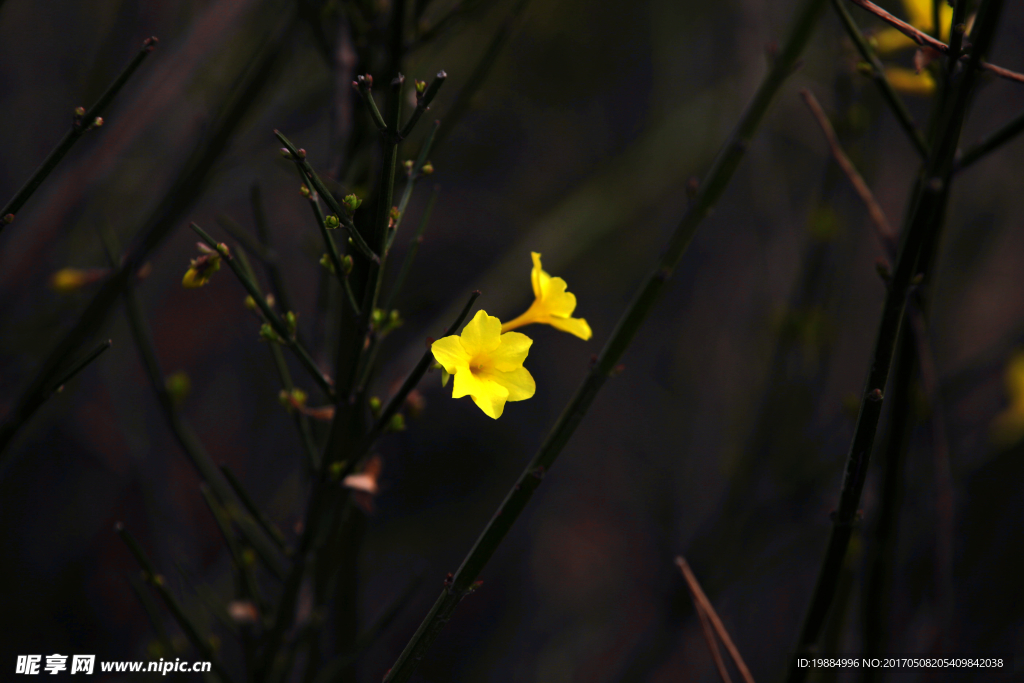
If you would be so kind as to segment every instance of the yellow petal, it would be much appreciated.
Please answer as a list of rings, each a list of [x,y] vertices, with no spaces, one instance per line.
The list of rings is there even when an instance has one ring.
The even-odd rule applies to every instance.
[[[533,341],[526,335],[516,332],[508,332],[500,336],[501,343],[499,347],[489,353],[488,357],[490,361],[489,365],[499,372],[511,372],[521,367],[527,356]]]
[[[872,38],[872,43],[877,53],[883,56],[892,54],[912,48],[916,48],[917,44],[913,40],[897,29],[892,27],[889,27],[876,32]]]
[[[491,371],[487,376],[491,381],[500,385],[507,391],[507,401],[519,401],[528,399],[534,396],[536,389],[535,381],[529,371],[522,366],[512,371],[507,372]]]
[[[581,318],[562,318],[552,317],[547,322],[558,330],[570,333],[584,340],[588,340],[593,335],[590,327],[586,320]]]
[[[894,89],[908,94],[924,96],[932,94],[936,86],[934,79],[929,72],[925,71],[918,73],[910,69],[898,67],[890,67],[885,69],[885,75]]]
[[[461,332],[461,344],[470,358],[496,349],[500,345],[501,323],[497,317],[487,315],[485,311],[480,310]]]
[[[568,317],[575,310],[576,304],[576,296],[566,291],[567,285],[563,278],[558,277],[550,279],[547,284],[547,289],[542,300],[543,305],[551,315],[558,317]]]
[[[182,280],[182,286],[186,288],[197,288],[205,285],[208,281],[208,279],[201,276],[195,268],[190,268],[185,274]]]
[[[945,5],[945,0],[903,0],[904,7],[909,23],[920,30],[930,32],[932,27],[933,9],[933,2],[940,1]]]
[[[541,265],[541,254],[536,252],[531,252],[531,256],[533,263],[533,268],[531,272],[531,282],[534,294],[537,299],[542,298],[542,291],[540,283],[542,274],[544,274]]]
[[[478,376],[472,372],[458,372],[454,377],[453,398],[460,398],[468,395],[483,412],[496,420],[502,414],[505,401],[508,399],[509,390],[497,382],[492,381],[485,376]]]
[[[468,367],[469,357],[462,344],[458,335],[451,335],[435,341],[431,346],[431,350],[434,357],[448,373],[455,374],[460,367]]]

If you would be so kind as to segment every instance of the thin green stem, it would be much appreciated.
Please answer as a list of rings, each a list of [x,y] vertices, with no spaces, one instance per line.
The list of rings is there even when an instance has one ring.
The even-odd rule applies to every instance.
[[[203,637],[199,629],[185,611],[179,602],[166,586],[165,578],[157,572],[134,537],[119,522],[115,527],[116,532],[126,545],[144,571],[146,580],[158,594],[189,640],[205,660],[211,662],[213,671],[226,683],[230,683],[232,679],[228,672],[217,656],[209,640]]]
[[[412,114],[409,120],[398,135],[399,140],[403,140],[409,136],[422,116],[427,110],[443,84],[447,76],[446,71],[440,70],[425,91],[417,94],[417,105]]]
[[[327,227],[326,218],[320,206],[318,199],[318,193],[314,190],[310,190],[308,201],[312,210],[323,240],[327,249],[327,253],[334,270],[335,275],[342,283],[345,277],[342,260],[330,231]]]
[[[378,185],[373,237],[382,260],[378,263],[371,263],[367,278],[368,286],[365,291],[361,308],[362,328],[365,332],[369,332],[370,322],[379,297],[386,255],[387,235],[391,217],[399,141],[398,130],[401,114],[401,93],[404,77],[399,73],[393,80],[388,104],[389,118],[387,131],[384,135],[384,145],[381,171]]]
[[[250,189],[250,204],[256,229],[257,236],[262,247],[267,253],[276,255],[272,247],[269,224],[263,202],[260,186],[254,183]],[[273,260],[262,259],[266,272],[271,284],[271,288],[282,310],[293,310],[283,276],[277,258]]]
[[[955,153],[981,56],[987,52],[992,42],[1002,0],[986,0],[981,9],[972,42],[974,46],[966,71],[949,95],[949,105],[941,112],[932,154],[917,182],[906,223],[904,243],[888,288],[860,409],[848,457],[837,510],[833,513],[831,533],[788,676],[789,683],[798,683],[805,679],[807,671],[795,665],[796,658],[813,652],[819,640],[835,595],[842,567],[852,533],[859,516],[858,509],[867,474],[870,455],[882,408],[889,372],[905,310],[907,297],[918,269],[919,257],[926,244],[936,238],[933,234],[943,218]]]
[[[97,332],[122,293],[151,254],[179,223],[182,215],[188,211],[205,186],[212,169],[232,140],[234,133],[254,103],[258,102],[293,24],[295,3],[288,3],[286,11],[267,37],[247,60],[249,67],[210,126],[210,133],[196,149],[177,175],[177,179],[148,217],[139,233],[140,238],[118,269],[105,281],[71,329],[58,342],[30,383],[21,393],[0,429],[0,476],[9,462],[7,450],[16,435],[29,421],[41,394],[48,391],[61,367],[87,339]]]
[[[248,250],[262,263],[268,266],[277,263],[278,259],[276,253],[269,249],[258,239],[245,230],[237,221],[225,214],[218,214],[215,218],[217,225]],[[288,306],[282,304],[283,310],[291,310]]]
[[[125,302],[130,328],[146,373],[170,428],[183,450],[202,480],[208,484],[223,504],[233,500],[233,491],[188,423],[180,414],[166,386],[165,379],[137,292],[131,287],[125,290]],[[277,548],[264,534],[255,522],[246,516],[239,519],[239,526],[255,550],[273,574],[279,578],[284,577],[286,570]]]
[[[440,146],[468,110],[474,97],[486,81],[502,50],[510,37],[515,26],[523,14],[530,0],[521,0],[515,6],[497,30],[455,100],[445,113],[439,130],[436,136],[435,145]]]
[[[353,243],[360,252],[373,263],[380,263],[380,257],[371,249],[346,212],[339,204],[309,163],[303,150],[296,148],[280,131],[274,130],[275,134],[289,152],[292,159],[297,165],[310,188],[315,190],[346,229]]]
[[[398,205],[398,216],[388,234],[385,250],[385,254],[389,253],[400,226],[403,220],[417,180],[423,175],[422,171],[427,162],[440,122],[436,120],[418,156],[408,174],[403,193]]]
[[[262,611],[263,605],[261,594],[250,564],[246,561],[245,554],[236,537],[231,526],[231,516],[206,484],[200,484],[200,491],[217,525],[228,548],[236,574],[236,589],[240,598],[250,601]]]
[[[924,136],[900,97],[886,77],[884,67],[845,6],[844,0],[832,0],[832,4],[848,35],[865,61],[871,66],[871,76],[883,98],[923,160],[929,157],[929,148]]]
[[[157,641],[162,649],[162,654],[167,655],[174,652],[174,648],[163,622],[163,615],[140,579],[133,573],[128,576],[129,584],[142,606],[154,629]]]
[[[417,364],[407,377],[399,389],[382,410],[381,414],[365,437],[366,446],[359,451],[366,454],[371,446],[387,429],[394,415],[398,413],[409,394],[417,385],[432,364],[433,360],[432,351],[428,348]],[[456,333],[468,316],[481,291],[474,291],[470,296],[466,304],[450,327],[445,330],[443,335]],[[352,467],[357,463],[353,462]]]
[[[329,398],[333,399],[334,391],[326,375],[321,371],[307,351],[280,317],[274,312],[261,294],[259,289],[242,266],[228,253],[220,252],[220,246],[208,233],[195,223],[191,223],[190,227],[198,234],[207,245],[221,253],[223,257],[243,287],[252,298],[274,331],[295,354],[300,362]]]
[[[141,49],[89,110],[75,117],[72,127],[57,146],[53,149],[40,166],[24,185],[0,211],[0,231],[14,220],[17,213],[57,166],[67,153],[84,133],[97,125],[102,125],[102,121],[96,121],[121,90],[156,45],[158,41],[156,37],[150,37],[145,40]]]
[[[798,11],[792,30],[776,60],[733,133],[722,149],[686,214],[672,236],[665,252],[623,315],[595,363],[539,449],[491,519],[386,677],[385,683],[406,682],[411,676],[417,663],[440,633],[460,601],[473,590],[480,573],[495,552],[566,445],[602,386],[618,364],[627,347],[644,322],[703,219],[709,214],[725,190],[777,92],[786,80],[811,36],[825,5],[824,0],[805,0]]]
[[[393,307],[395,299],[405,283],[422,242],[425,230],[439,194],[439,187],[435,186],[428,200],[421,217],[420,222],[407,250],[395,281],[387,298],[384,310],[390,311]]]
[[[228,466],[221,464],[220,470],[236,495],[251,516],[284,555],[291,555],[292,551],[288,546],[285,538],[282,533],[254,502],[242,485],[240,481]]]
[[[366,105],[369,113],[374,124],[381,133],[386,133],[388,129],[387,124],[377,105],[372,93],[372,78],[361,74],[355,84]]]
[[[949,45],[949,52],[947,60],[947,73],[950,78],[955,72],[960,58],[964,35],[966,28],[967,0],[954,0],[949,34],[950,38]],[[939,32],[938,10],[939,2],[937,1],[932,4],[935,8],[936,18],[934,25]]]
[[[60,392],[65,384],[73,378],[112,346],[112,340],[108,340],[100,344],[95,348],[80,359],[74,362],[64,375],[56,382],[52,393]]]
[[[1024,112],[999,129],[989,135],[980,142],[976,144],[963,154],[956,164],[956,172],[961,172],[989,154],[1009,142],[1024,130]]]

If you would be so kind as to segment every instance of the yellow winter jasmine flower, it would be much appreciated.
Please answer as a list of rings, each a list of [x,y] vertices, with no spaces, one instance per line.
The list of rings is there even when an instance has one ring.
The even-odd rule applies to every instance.
[[[452,335],[435,341],[431,347],[434,357],[447,373],[454,376],[453,399],[469,396],[480,409],[490,417],[496,419],[502,415],[506,401],[519,401],[532,398],[536,388],[534,378],[523,366],[533,340],[525,335],[515,332],[502,333],[502,326],[499,319],[480,310],[465,327],[460,335]]]
[[[65,268],[54,272],[50,279],[50,285],[53,290],[62,294],[74,292],[105,277],[109,271],[105,269],[87,269]]]
[[[222,253],[228,255],[227,245],[220,244],[217,251],[200,241],[197,246],[202,254],[197,258],[191,260],[190,267],[182,279],[182,286],[186,288],[198,288],[208,283],[213,274],[220,269]]]
[[[531,279],[535,300],[525,313],[503,325],[501,331],[506,332],[528,324],[537,323],[548,324],[562,331],[567,332],[585,340],[592,336],[592,332],[585,319],[570,317],[576,306],[576,296],[566,291],[567,287],[565,280],[559,277],[552,277],[541,268],[541,253],[531,252],[534,266],[531,273]]]
[[[1005,410],[996,416],[991,425],[991,434],[993,442],[1000,446],[1008,446],[1012,445],[1024,437],[1024,350],[1019,350],[1012,357],[1006,371],[1005,379],[1007,391],[1009,398],[1009,404]]]
[[[916,29],[933,36],[948,44],[949,40],[949,33],[953,10],[945,0],[903,0],[903,5],[908,22]],[[890,26],[877,32],[872,40],[879,55],[889,55],[903,50],[920,47],[913,40],[894,27]],[[938,11],[939,15],[939,34],[934,30],[933,17],[933,2],[939,3]]]
[[[913,69],[899,67],[886,67],[885,76],[894,89],[912,95],[927,96],[934,92],[936,85],[935,79],[929,71],[925,70],[916,73]]]

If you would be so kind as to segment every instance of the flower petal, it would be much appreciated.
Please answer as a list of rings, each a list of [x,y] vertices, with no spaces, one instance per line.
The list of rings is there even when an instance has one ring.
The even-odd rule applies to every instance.
[[[435,341],[431,346],[431,350],[435,358],[449,374],[456,374],[457,368],[464,367],[468,369],[469,355],[465,350],[459,336],[457,335],[451,335]]]
[[[472,320],[466,325],[461,334],[461,344],[470,358],[494,350],[500,345],[501,323],[497,317],[488,315],[485,311],[479,310]]]
[[[882,56],[891,55],[904,50],[917,47],[917,45],[913,40],[897,29],[892,27],[888,27],[880,30],[872,36],[872,43],[877,53]]]
[[[521,333],[515,332],[509,332],[501,335],[501,343],[499,347],[488,354],[490,361],[489,365],[495,370],[501,372],[511,372],[521,367],[527,356],[533,342],[531,338]]]
[[[461,372],[454,375],[453,398],[459,398],[469,395],[480,409],[490,417],[497,419],[502,414],[505,401],[508,399],[509,390],[497,382],[491,380],[486,374],[479,376],[471,372]]]
[[[548,295],[548,291],[551,278],[549,274],[544,271],[541,265],[541,254],[535,252],[531,252],[531,256],[533,260],[534,267],[531,273],[531,280],[533,287],[535,296],[538,300],[542,300]]]
[[[522,366],[512,371],[507,372],[493,371],[487,377],[507,390],[507,401],[519,401],[528,399],[534,396],[536,389],[536,383],[530,372]]]
[[[543,305],[552,316],[563,317],[567,317],[572,314],[576,306],[576,299],[575,295],[566,291],[567,287],[565,280],[559,277],[554,277],[549,280],[547,290],[543,299]]]
[[[898,67],[890,67],[885,69],[885,75],[894,89],[908,94],[925,96],[933,93],[936,87],[935,80],[927,70],[917,74],[914,70]]]
[[[903,0],[903,5],[909,21],[914,27],[924,31],[931,31],[933,13],[933,3],[940,0]]]
[[[593,335],[590,327],[586,320],[581,318],[563,318],[551,317],[547,322],[558,330],[570,333],[584,340],[588,340]]]
[[[531,282],[535,297],[538,299],[542,297],[542,291],[540,285],[540,279],[543,272],[541,264],[541,254],[536,252],[531,252],[531,257],[533,261],[533,268],[531,272]]]

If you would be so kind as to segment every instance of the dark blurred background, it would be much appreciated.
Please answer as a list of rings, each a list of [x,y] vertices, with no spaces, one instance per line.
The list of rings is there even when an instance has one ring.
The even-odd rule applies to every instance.
[[[718,681],[673,557],[685,553],[758,681],[781,676],[814,583],[852,429],[850,401],[862,388],[884,291],[873,262],[882,255],[861,205],[833,166],[819,131],[796,90],[813,89],[893,223],[898,223],[918,164],[915,153],[865,77],[832,12],[828,12],[791,82],[783,89],[716,212],[703,224],[664,296],[529,507],[419,669],[422,681]],[[407,79],[450,74],[429,116],[444,119],[497,29],[512,31],[485,81],[432,159],[437,172],[418,186],[408,215],[418,218],[433,183],[441,192],[408,285],[395,301],[407,323],[385,342],[374,392],[387,397],[421,352],[425,336],[439,336],[471,289],[481,288],[480,307],[507,320],[530,304],[530,251],[542,251],[547,272],[566,278],[595,334],[588,343],[546,327],[525,329],[535,340],[528,362],[538,393],[492,422],[467,400],[453,401],[433,372],[421,384],[426,409],[405,431],[379,442],[384,471],[359,562],[360,622],[369,625],[412,584],[413,597],[359,661],[359,679],[379,682],[576,387],[686,207],[686,181],[703,175],[767,68],[771,46],[784,40],[794,2],[644,0],[627,3],[536,0],[512,23],[513,2],[479,3],[459,23],[406,58]],[[150,34],[161,44],[108,112],[105,127],[86,136],[0,239],[0,419],[95,289],[59,296],[46,285],[53,271],[106,266],[96,228],[109,225],[127,245],[197,149],[202,148],[229,94],[268,42],[281,41],[271,69],[196,197],[182,197],[180,224],[152,258],[152,274],[139,286],[165,372],[187,372],[193,385],[183,410],[216,461],[227,463],[290,538],[305,506],[301,448],[242,290],[226,269],[199,291],[179,286],[195,250],[189,219],[229,241],[214,219],[223,212],[250,229],[249,186],[259,182],[303,330],[312,336],[320,271],[316,228],[271,130],[280,128],[323,170],[335,163],[338,106],[353,94],[325,58],[308,13],[291,20],[288,3],[248,0],[12,0],[0,4],[0,197],[10,197],[68,128],[73,107],[91,104]],[[992,443],[991,423],[1009,405],[1004,380],[1008,359],[1024,338],[1022,144],[1017,140],[957,177],[930,300],[928,331],[942,400],[916,389],[885,621],[888,653],[1014,656],[1023,667],[1024,446]],[[126,580],[138,567],[112,529],[118,520],[132,530],[196,619],[229,641],[209,606],[230,592],[230,560],[190,468],[149,389],[120,304],[101,333],[114,347],[42,409],[10,448],[13,461],[0,484],[0,665],[9,679],[16,654],[94,653],[102,660],[144,658],[155,633]],[[853,546],[825,649],[857,654],[862,644],[866,562],[873,552],[879,493],[875,470],[863,495],[864,525]],[[1024,110],[1022,85],[989,80],[980,91],[963,137],[969,143]],[[1020,70],[1024,12],[1009,2],[991,61]],[[991,673],[903,671],[887,680],[995,680]],[[936,434],[943,434],[952,478],[937,477]],[[907,98],[914,115],[924,121],[928,99]],[[427,125],[400,152],[414,157]],[[414,220],[396,242],[400,260]],[[428,19],[452,6],[437,0]]]

